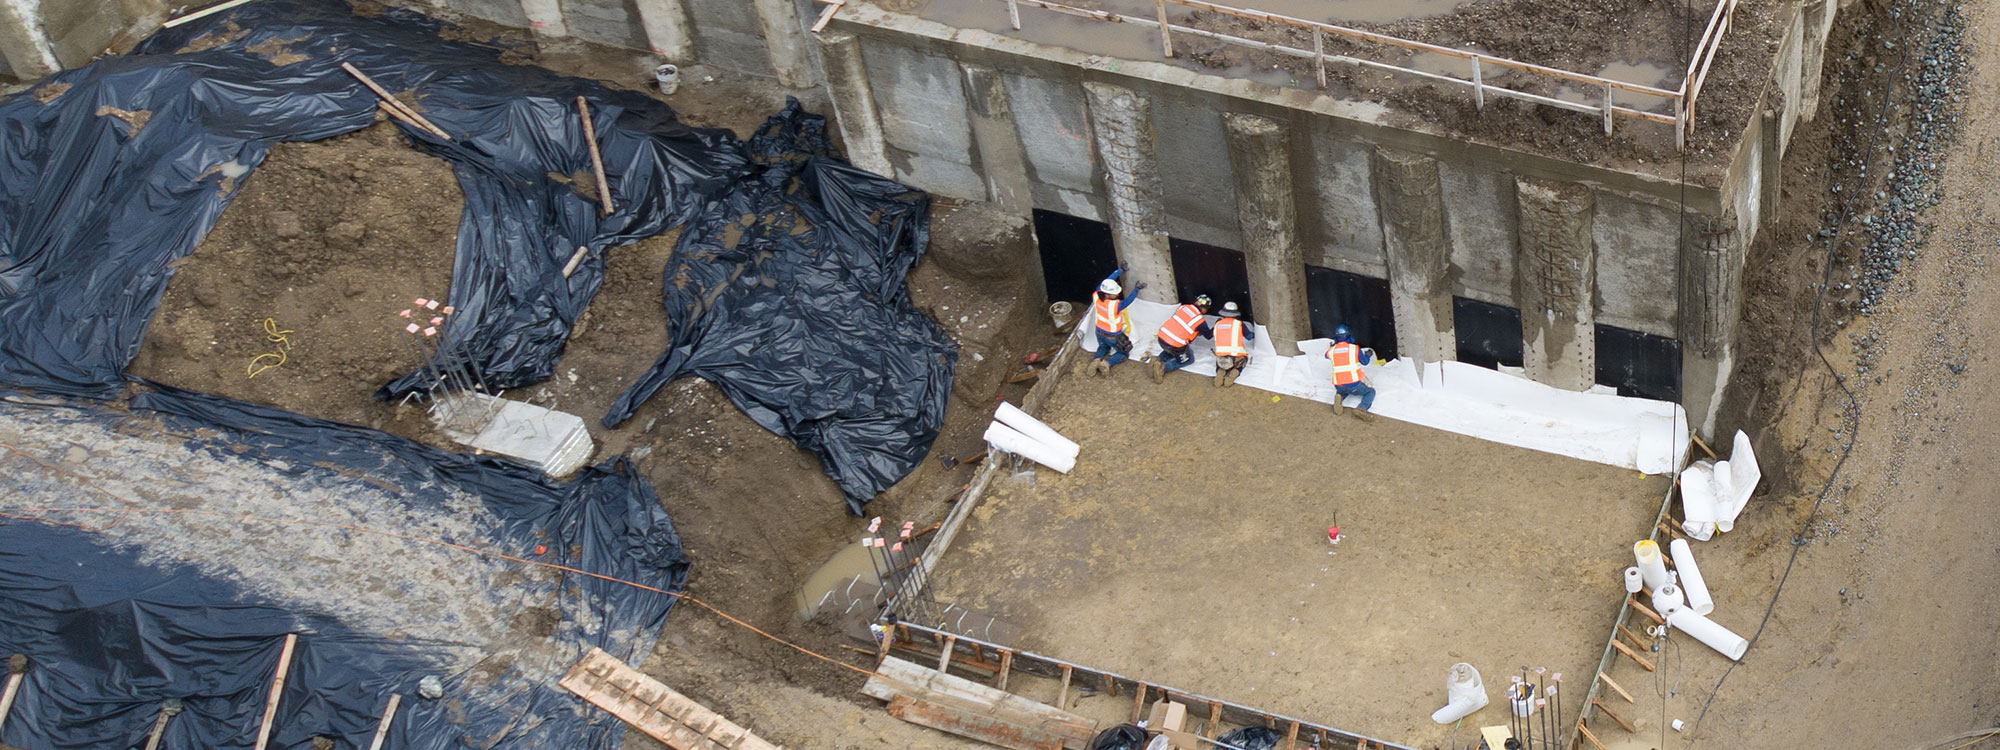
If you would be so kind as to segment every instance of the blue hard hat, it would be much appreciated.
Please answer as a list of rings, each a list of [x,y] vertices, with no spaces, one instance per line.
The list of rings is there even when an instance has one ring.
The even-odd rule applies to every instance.
[[[1343,324],[1336,327],[1333,333],[1333,337],[1338,341],[1347,342],[1352,342],[1352,333],[1348,326]]]

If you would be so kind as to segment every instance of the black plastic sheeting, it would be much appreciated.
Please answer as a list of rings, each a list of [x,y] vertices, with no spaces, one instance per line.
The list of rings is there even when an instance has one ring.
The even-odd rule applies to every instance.
[[[1091,750],[1143,750],[1147,737],[1145,731],[1136,725],[1124,724],[1103,731],[1094,737],[1091,744]]]
[[[6,745],[49,750],[95,750],[141,746],[165,698],[182,698],[186,710],[170,721],[161,748],[251,748],[285,633],[302,633],[275,722],[272,747],[302,750],[321,734],[338,740],[337,747],[367,748],[389,693],[405,696],[386,746],[422,750],[616,747],[624,725],[549,684],[527,686],[503,707],[456,700],[468,675],[446,675],[446,700],[417,700],[416,682],[438,669],[419,644],[358,631],[330,618],[288,610],[186,566],[155,567],[83,530],[0,518],[0,654],[26,653],[34,662],[0,738]],[[445,512],[444,500],[452,490],[474,494],[505,524],[502,536],[472,543],[516,552],[545,544],[541,560],[678,592],[688,571],[679,540],[650,487],[623,459],[585,471],[573,482],[557,483],[516,464],[439,451],[398,437],[203,395],[165,390],[133,399],[133,414],[160,416],[174,433],[202,435],[189,444],[242,461],[290,466],[291,473],[324,477],[362,466],[371,483],[391,483],[415,512]],[[674,601],[671,596],[589,577],[528,575],[517,585],[525,592],[578,586],[586,596],[562,596],[565,623],[579,623],[577,653],[597,645],[628,661],[646,652]],[[122,415],[80,411],[78,418],[112,422]],[[622,632],[630,645],[621,650],[610,634]]]
[[[942,423],[956,354],[948,334],[911,304],[904,278],[927,246],[929,198],[921,192],[862,171],[832,156],[822,117],[804,114],[796,101],[762,126],[749,145],[756,173],[710,204],[683,235],[665,270],[665,303],[672,325],[670,347],[658,363],[614,404],[604,424],[615,427],[669,381],[690,373],[712,381],[759,424],[820,455],[857,516],[865,502],[894,483],[922,460]]]
[[[916,467],[941,423],[956,351],[942,329],[910,305],[902,277],[927,248],[928,200],[916,191],[849,167],[829,154],[822,120],[789,106],[748,149],[726,131],[687,128],[657,99],[532,67],[503,64],[496,48],[443,40],[439,23],[399,9],[358,17],[336,0],[264,0],[154,35],[130,54],[59,74],[0,108],[0,384],[99,399],[116,395],[177,260],[191,252],[274,142],[327,138],[371,125],[377,99],[338,66],[350,62],[392,92],[411,92],[426,116],[454,138],[450,142],[403,126],[415,146],[452,162],[465,198],[449,299],[458,310],[444,329],[444,350],[468,361],[492,388],[518,387],[551,376],[574,323],[602,282],[605,252],[691,221],[667,273],[670,344],[660,362],[605,420],[617,424],[668,380],[691,373],[717,382],[754,420],[819,454],[854,510]],[[590,169],[576,102],[589,99],[617,212],[600,217],[597,204],[548,176]],[[386,399],[426,389],[429,376],[419,370],[382,387]],[[304,60],[280,66],[249,49],[268,47],[305,54]],[[151,114],[137,129],[105,108]],[[567,280],[560,272],[580,246],[587,258]]]
[[[1264,727],[1244,727],[1223,734],[1218,740],[1221,745],[1241,750],[1275,750],[1282,739],[1282,735],[1275,731]]]

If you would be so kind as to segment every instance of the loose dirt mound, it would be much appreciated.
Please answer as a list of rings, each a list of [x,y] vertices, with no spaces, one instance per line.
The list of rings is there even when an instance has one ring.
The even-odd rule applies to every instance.
[[[428,428],[419,418],[391,424],[392,407],[372,399],[376,386],[420,361],[398,330],[404,322],[395,315],[417,297],[446,296],[463,197],[447,163],[412,150],[392,126],[382,125],[317,143],[279,144],[246,181],[239,195],[193,255],[181,262],[131,371],[155,381],[327,418],[418,435]],[[273,341],[272,331],[283,332],[285,342]]]

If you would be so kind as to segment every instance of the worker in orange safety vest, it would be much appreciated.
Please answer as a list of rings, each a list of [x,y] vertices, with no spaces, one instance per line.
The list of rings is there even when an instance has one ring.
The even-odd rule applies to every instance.
[[[1213,304],[1207,295],[1198,295],[1194,302],[1180,305],[1172,316],[1158,330],[1157,337],[1161,352],[1153,362],[1152,377],[1155,383],[1162,382],[1165,374],[1175,371],[1193,363],[1195,358],[1190,350],[1191,343],[1198,338],[1210,336],[1212,331],[1205,317]]]
[[[1092,315],[1097,344],[1090,367],[1093,375],[1108,376],[1110,368],[1126,360],[1132,347],[1129,315],[1126,310],[1146,284],[1140,283],[1121,296],[1124,291],[1117,280],[1126,270],[1120,267],[1104,280],[1092,297]]]
[[[1247,341],[1255,339],[1255,331],[1240,318],[1240,312],[1236,303],[1232,301],[1225,303],[1213,328],[1214,351],[1216,356],[1216,374],[1212,384],[1217,387],[1231,387],[1247,364],[1249,353]]]
[[[1358,418],[1370,411],[1373,403],[1376,391],[1369,383],[1362,367],[1374,362],[1374,350],[1360,347],[1355,344],[1351,331],[1346,325],[1338,325],[1334,332],[1335,343],[1327,349],[1326,355],[1333,365],[1332,380],[1337,394],[1334,404],[1336,411],[1344,410],[1344,398],[1349,395],[1359,395],[1360,400]]]

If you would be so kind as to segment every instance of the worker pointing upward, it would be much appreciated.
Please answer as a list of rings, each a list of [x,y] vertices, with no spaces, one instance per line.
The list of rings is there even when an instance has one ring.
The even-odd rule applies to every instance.
[[[1216,357],[1216,374],[1213,383],[1216,387],[1231,387],[1247,364],[1249,352],[1246,340],[1254,340],[1256,334],[1240,318],[1240,312],[1236,303],[1232,301],[1224,304],[1220,316],[1213,329],[1214,349]]]
[[[1376,391],[1368,382],[1362,366],[1374,362],[1373,350],[1360,347],[1355,344],[1351,331],[1346,325],[1338,325],[1334,333],[1335,343],[1327,350],[1326,355],[1332,363],[1332,380],[1337,394],[1334,403],[1336,411],[1344,410],[1343,400],[1347,395],[1358,394],[1361,400],[1357,417],[1368,419],[1365,415],[1371,409]]]
[[[1211,335],[1211,329],[1205,318],[1211,306],[1211,299],[1206,295],[1198,295],[1194,302],[1180,305],[1171,318],[1158,329],[1157,337],[1161,350],[1160,355],[1153,363],[1152,376],[1155,383],[1162,382],[1165,374],[1182,368],[1193,363],[1194,358],[1189,346],[1195,339]]]
[[[1126,310],[1146,284],[1142,282],[1121,297],[1122,288],[1117,280],[1126,269],[1120,268],[1104,280],[1093,295],[1092,307],[1097,346],[1092,363],[1092,371],[1099,376],[1107,376],[1113,366],[1126,360],[1132,347],[1129,315]]]

